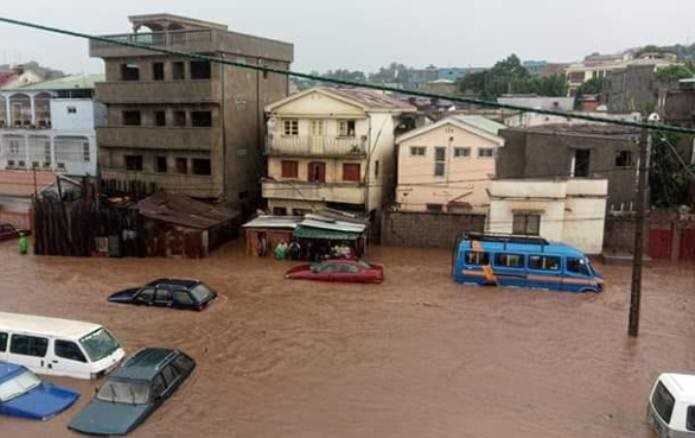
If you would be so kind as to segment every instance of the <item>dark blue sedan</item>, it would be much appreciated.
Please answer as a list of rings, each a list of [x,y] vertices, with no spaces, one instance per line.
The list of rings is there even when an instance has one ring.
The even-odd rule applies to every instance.
[[[43,382],[35,375],[23,366],[8,363],[0,362],[0,414],[38,420],[47,420],[67,409],[79,398],[80,394],[71,390]]]
[[[217,297],[217,293],[201,282],[197,280],[177,279],[158,279],[142,287],[126,289],[115,293],[108,297],[108,301],[113,303],[168,307],[184,309],[202,310]]]
[[[73,418],[68,427],[79,432],[95,435],[125,435],[134,429],[171,396],[190,375],[196,366],[195,361],[181,351],[161,348],[147,348],[138,352],[110,375],[107,380],[87,406]]]

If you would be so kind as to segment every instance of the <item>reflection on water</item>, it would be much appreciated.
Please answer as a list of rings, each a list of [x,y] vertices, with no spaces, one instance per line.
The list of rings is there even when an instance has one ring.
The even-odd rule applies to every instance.
[[[131,436],[294,436],[298,437],[377,436],[466,436],[651,437],[643,422],[646,393],[657,373],[667,370],[695,371],[695,321],[691,315],[695,305],[695,269],[658,266],[645,270],[642,330],[637,342],[626,339],[629,268],[598,266],[607,278],[607,291],[601,295],[582,295],[514,289],[475,288],[451,282],[448,251],[374,248],[370,258],[386,265],[386,282],[379,286],[323,284],[284,280],[282,275],[290,263],[244,256],[241,244],[233,243],[206,260],[134,259],[69,259],[15,255],[15,243],[0,244],[1,276],[0,306],[1,310],[86,320],[104,324],[131,354],[143,346],[179,347],[197,359],[199,366],[193,379]],[[207,311],[195,312],[108,304],[105,297],[112,292],[160,277],[191,277],[203,280],[222,295]],[[73,436],[64,426],[93,395],[96,383],[60,378],[51,380],[79,390],[83,394],[76,407],[46,423],[1,418],[0,436]]]

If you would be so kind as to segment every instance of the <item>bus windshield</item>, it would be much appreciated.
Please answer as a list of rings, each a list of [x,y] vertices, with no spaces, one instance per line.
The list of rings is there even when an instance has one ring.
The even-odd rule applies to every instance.
[[[80,343],[86,352],[92,362],[98,361],[110,355],[120,347],[120,345],[116,339],[104,328],[101,328],[80,339]]]

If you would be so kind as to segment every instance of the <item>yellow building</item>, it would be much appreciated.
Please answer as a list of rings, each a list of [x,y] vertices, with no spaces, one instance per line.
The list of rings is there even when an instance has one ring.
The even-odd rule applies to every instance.
[[[489,198],[487,192],[490,180],[495,174],[496,149],[503,146],[504,141],[498,134],[505,126],[480,116],[450,116],[434,124],[412,131],[397,138],[396,142],[398,151],[398,180],[396,192],[396,201],[401,211],[420,212],[465,213],[485,213],[489,206]]]
[[[263,196],[267,201],[269,210],[276,215],[292,214],[300,215],[326,207],[368,213],[380,208],[395,184],[394,139],[402,114],[416,112],[412,106],[389,96],[374,91],[359,89],[335,89],[318,87],[296,94],[267,106],[268,130],[266,149],[268,160],[268,177],[263,182]]]

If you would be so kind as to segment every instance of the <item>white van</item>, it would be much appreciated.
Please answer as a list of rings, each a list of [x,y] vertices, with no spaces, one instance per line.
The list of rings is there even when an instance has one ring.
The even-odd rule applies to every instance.
[[[659,376],[650,393],[647,410],[647,421],[655,430],[659,438],[668,438],[695,437],[695,375],[664,373]]]
[[[112,370],[125,355],[118,341],[103,327],[98,324],[38,316],[0,312],[0,360],[22,365],[36,373],[87,379],[99,378]]]

